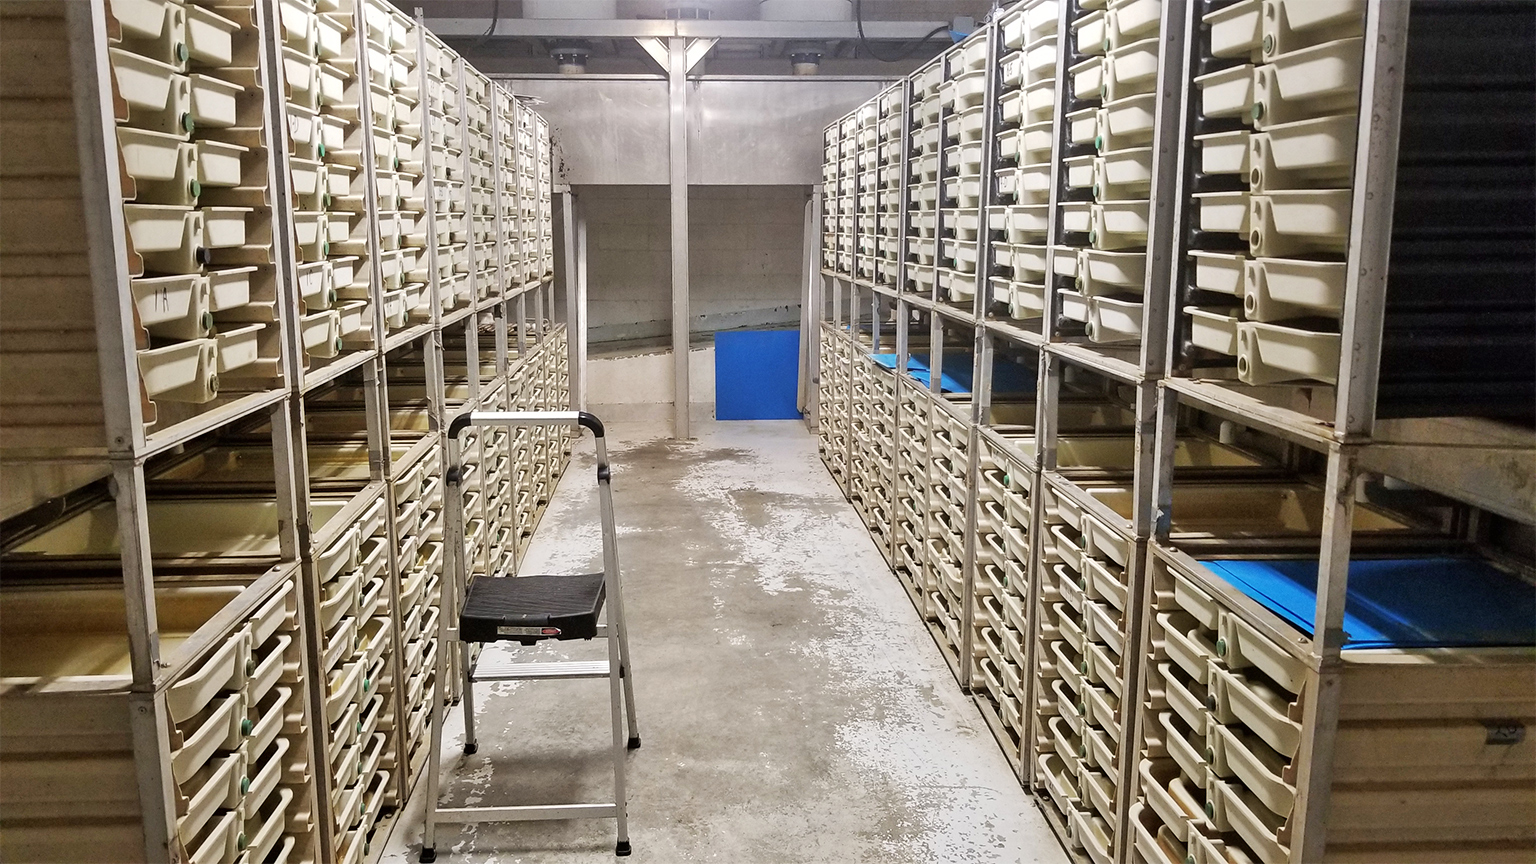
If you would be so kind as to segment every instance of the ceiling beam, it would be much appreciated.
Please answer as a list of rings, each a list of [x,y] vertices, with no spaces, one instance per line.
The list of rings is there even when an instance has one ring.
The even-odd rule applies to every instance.
[[[827,41],[859,38],[855,22],[720,20],[655,20],[621,19],[612,20],[503,18],[497,21],[493,32],[486,34],[491,22],[490,18],[428,18],[424,22],[432,32],[443,38],[467,37],[504,38],[668,38],[788,40]],[[937,28],[948,26],[948,21],[865,21],[864,37],[872,41],[907,41],[919,39]]]

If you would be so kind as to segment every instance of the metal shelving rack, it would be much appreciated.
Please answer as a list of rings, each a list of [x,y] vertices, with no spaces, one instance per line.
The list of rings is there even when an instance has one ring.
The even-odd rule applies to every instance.
[[[1026,787],[1074,858],[1101,863],[1320,860],[1327,854],[1445,855],[1456,843],[1487,860],[1528,857],[1536,839],[1495,817],[1433,812],[1460,793],[1478,812],[1519,812],[1525,799],[1508,788],[1533,760],[1498,749],[1517,736],[1514,726],[1467,745],[1519,763],[1503,780],[1471,778],[1467,761],[1439,767],[1458,793],[1427,791],[1425,771],[1384,767],[1369,761],[1397,746],[1379,722],[1392,716],[1437,730],[1476,726],[1471,717],[1536,717],[1531,648],[1448,655],[1388,684],[1392,664],[1414,655],[1345,650],[1344,613],[1351,559],[1456,549],[1531,580],[1536,566],[1496,540],[1498,520],[1530,526],[1536,499],[1491,466],[1506,459],[1510,478],[1536,475],[1536,445],[1528,429],[1467,417],[1401,417],[1401,387],[1378,401],[1391,263],[1420,303],[1434,290],[1413,258],[1426,241],[1421,213],[1394,201],[1401,164],[1520,161],[1443,153],[1450,146],[1414,128],[1400,163],[1405,90],[1421,100],[1437,55],[1469,58],[1514,6],[1344,1],[1166,3],[1159,0],[1030,0],[1005,7],[968,38],[826,129],[816,403],[811,407],[824,461],[866,524]],[[1253,198],[1278,206],[1320,185],[1343,185],[1336,255],[1299,256],[1346,275],[1338,288],[1336,374],[1300,366],[1257,378],[1190,346],[1190,307],[1245,300],[1239,281],[1216,292],[1193,252],[1249,253]],[[901,94],[905,144],[899,222],[903,226],[895,286],[858,271],[858,234],[841,220],[861,117]],[[1308,557],[1317,561],[1315,639],[1301,633],[1201,564],[1202,555]],[[1290,494],[1307,504],[1308,529],[1263,538],[1194,529],[1205,518],[1191,496]],[[1307,88],[1323,89],[1321,126],[1346,130],[1348,153],[1269,155],[1289,127],[1254,123],[1255,102],[1293,100],[1268,120],[1308,121]],[[1436,528],[1407,530],[1394,507],[1422,503],[1367,492],[1373,477],[1395,478],[1443,496],[1433,505],[1459,514]],[[1254,692],[1288,693],[1292,715],[1278,732],[1232,707]],[[963,133],[960,81],[978,55],[984,69],[979,142]],[[1249,88],[1239,111],[1214,124],[1205,119],[1202,97],[1223,74]],[[1309,49],[1343,82],[1262,81]],[[1267,333],[1328,328],[1269,301],[1253,315]],[[1482,63],[1450,83],[1468,94],[1514,81]],[[1245,173],[1211,179],[1225,134]],[[1378,796],[1395,781],[1414,815],[1397,816]],[[1168,740],[1197,726],[1208,752]],[[1207,656],[1211,671],[1182,668],[1170,656]],[[1408,21],[1425,15],[1426,33],[1410,48]],[[1248,181],[1249,160],[1280,158]],[[1206,655],[1178,655],[1179,644],[1205,644]],[[891,489],[884,517],[873,489]]]
[[[209,8],[170,2],[145,4],[41,2],[5,5],[5,61],[43,64],[0,91],[0,124],[16,147],[1,172],[6,186],[4,358],[5,608],[34,610],[38,638],[59,638],[72,614],[124,648],[121,674],[72,673],[65,649],[4,672],[7,776],[90,752],[109,774],[70,772],[91,794],[63,789],[4,816],[5,854],[37,860],[365,861],[383,851],[376,839],[419,780],[443,560],[437,517],[447,414],[477,404],[552,410],[570,403],[565,327],[553,314],[552,147],[542,118],[382,1],[260,0]],[[465,457],[482,479],[471,492],[482,527],[471,550],[484,573],[499,555],[519,559],[570,456],[569,438],[486,430]],[[467,177],[484,163],[512,173],[510,186],[484,178],[462,202],[472,289],[444,308],[452,280],[430,260],[436,208],[424,48],[430,42],[462,93],[456,110],[477,145],[459,152]],[[154,234],[154,217],[223,221],[173,243]],[[68,532],[81,523],[97,526],[83,545]],[[237,276],[249,299],[229,300]],[[193,361],[170,368],[175,350]]]

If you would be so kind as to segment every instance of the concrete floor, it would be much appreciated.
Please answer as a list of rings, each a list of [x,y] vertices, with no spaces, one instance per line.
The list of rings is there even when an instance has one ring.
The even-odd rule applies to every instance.
[[[663,428],[631,426],[609,431],[614,489],[643,748],[629,754],[629,828],[636,862],[1063,862],[1067,859],[1029,797],[1020,787],[976,708],[964,696],[907,597],[817,457],[815,439],[797,422],[702,423],[693,442],[670,443]],[[600,802],[612,798],[606,683],[590,681],[499,683],[478,688],[479,753],[463,757],[461,721],[444,724],[444,804]],[[438,835],[439,861],[563,862],[611,860],[614,838],[612,820],[446,826]],[[535,538],[523,573],[593,572],[600,569],[591,443],[584,440]],[[420,846],[422,797],[419,793],[389,838],[383,861],[415,863]],[[595,643],[548,643],[525,654],[598,658],[605,649]]]

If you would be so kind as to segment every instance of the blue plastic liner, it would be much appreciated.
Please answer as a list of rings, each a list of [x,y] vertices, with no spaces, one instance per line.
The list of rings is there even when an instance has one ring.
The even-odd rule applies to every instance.
[[[927,355],[913,355],[908,356],[907,373],[925,387],[931,384],[931,371],[927,365]],[[966,383],[963,384],[947,372],[942,376],[941,385],[944,392],[957,393],[968,393],[969,373],[967,364]],[[895,370],[898,355],[893,354],[870,354],[871,358],[878,364],[886,368]]]
[[[1345,616],[1346,648],[1496,647],[1536,645],[1536,586],[1477,558],[1436,557],[1419,559],[1359,560],[1350,561]],[[1280,560],[1204,560],[1201,564],[1309,636],[1313,634],[1318,566],[1316,559],[1288,559]]]
[[[1000,362],[994,364],[992,389],[994,394],[1032,394],[1036,387],[1036,379],[1017,364]],[[945,354],[945,371],[942,382],[944,392],[961,393],[971,393],[973,364],[971,354]],[[907,372],[915,379],[926,385],[930,380],[929,356],[925,354],[909,354]],[[896,354],[870,354],[875,362],[886,368],[895,370]]]

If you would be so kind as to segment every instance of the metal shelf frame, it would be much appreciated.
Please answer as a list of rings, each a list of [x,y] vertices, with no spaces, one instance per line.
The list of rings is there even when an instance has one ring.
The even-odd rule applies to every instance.
[[[172,779],[167,691],[183,672],[207,655],[286,579],[298,574],[303,693],[308,765],[326,766],[323,681],[317,681],[323,637],[317,616],[321,600],[315,560],[336,524],[321,533],[312,517],[306,430],[306,396],[346,376],[362,378],[370,482],[349,507],[382,498],[394,513],[387,371],[390,353],[415,343],[423,346],[435,448],[446,454],[443,336],[463,327],[470,407],[487,398],[510,401],[524,376],[545,373],[527,362],[534,353],[551,354],[567,327],[548,318],[555,310],[553,273],[542,266],[557,235],[536,228],[537,277],[505,273],[498,259],[491,284],[460,312],[442,316],[436,262],[430,265],[433,320],[387,334],[383,314],[376,172],[366,51],[357,51],[355,123],[360,123],[370,294],[373,347],[343,352],[338,359],[306,373],[296,324],[299,313],[291,203],[288,172],[289,142],[284,132],[281,29],[276,0],[253,0],[261,67],[262,105],[279,321],[284,333],[280,362],[283,385],[251,393],[161,430],[146,431],[135,352],[137,324],[124,249],[129,248],[118,162],[109,35],[116,32],[107,3],[60,3],[68,39],[82,198],[106,205],[84,207],[107,447],[99,459],[109,472],[117,520],[131,669],[130,718],[146,859],[180,862],[186,853],[177,837],[177,783]],[[152,457],[264,415],[271,430],[280,561],[250,583],[193,639],[166,654],[160,642],[145,465]],[[336,852],[328,770],[314,770],[309,785],[314,861],[331,862]],[[399,649],[402,623],[398,602],[404,565],[393,519],[386,519],[391,549],[386,570],[393,646]],[[404,764],[404,742],[395,742],[400,758],[391,780],[396,803],[404,805],[414,784]],[[552,145],[536,163],[535,192],[552,183]],[[498,206],[502,198],[498,148],[504,147],[497,119],[490,128]],[[349,5],[354,40],[366,39],[363,0]],[[508,241],[506,208],[497,206],[495,250]],[[568,455],[556,441],[548,452],[557,465],[546,468],[557,481]],[[404,687],[395,687],[396,736],[404,735]],[[427,162],[426,209],[431,233],[435,201]],[[394,681],[403,682],[400,651],[391,649]],[[495,327],[491,344],[480,345],[481,319]],[[97,459],[63,451],[48,459]],[[496,374],[482,379],[481,365],[493,362]],[[517,111],[532,111],[517,97],[507,94]],[[466,65],[454,55],[462,90]],[[418,54],[429,36],[417,30]],[[384,845],[377,842],[369,860],[377,859]],[[417,107],[425,120],[426,98]],[[545,219],[550,208],[536,201]]]
[[[1038,325],[992,313],[988,208],[997,203],[1000,64],[1006,54],[1001,23],[1036,3],[1027,0],[998,9],[970,38],[988,40],[976,297],[969,310],[946,301],[938,281],[946,219],[944,124],[952,112],[941,106],[934,236],[921,238],[914,221],[915,110],[925,95],[914,87],[931,69],[925,65],[901,83],[906,168],[901,172],[900,250],[895,289],[844,271],[836,248],[841,222],[827,233],[817,212],[811,297],[831,300],[815,304],[811,425],[819,432],[839,423],[844,435],[839,485],[852,488],[854,381],[864,367],[894,380],[890,527],[882,549],[968,694],[974,679],[971,639],[977,625],[979,453],[983,444],[1027,473],[1033,508],[1025,600],[1033,618],[1042,583],[1042,493],[1047,481],[1081,493],[1072,480],[1055,473],[1063,371],[1088,372],[1129,388],[1134,395],[1133,509],[1126,537],[1136,551],[1125,573],[1129,594],[1125,652],[1137,652],[1127,680],[1112,861],[1137,862],[1128,812],[1139,787],[1134,765],[1145,733],[1148,676],[1140,671],[1151,651],[1151,569],[1157,561],[1194,561],[1170,544],[1174,457],[1182,406],[1321,455],[1324,495],[1314,639],[1290,640],[1319,678],[1306,700],[1290,855],[1292,863],[1323,858],[1340,706],[1344,610],[1357,482],[1365,473],[1384,473],[1524,524],[1536,523],[1531,495],[1497,479],[1503,464],[1511,477],[1536,471],[1536,436],[1484,420],[1377,421],[1376,408],[1410,3],[1379,0],[1366,2],[1363,67],[1347,261],[1342,357],[1334,411],[1314,417],[1285,406],[1276,389],[1181,377],[1173,364],[1185,229],[1193,209],[1185,180],[1192,152],[1189,108],[1203,6],[1162,3],[1142,336],[1138,342],[1098,343],[1060,333],[1053,258],[1063,238],[1059,215],[1063,196],[1072,23],[1080,11],[1075,0],[1057,2],[1054,133],[1050,155],[1046,309]],[[963,411],[968,426],[963,600],[953,647],[923,586],[933,578],[910,570],[902,554],[901,497],[914,497],[928,524],[934,517],[925,482],[904,490],[900,432],[909,419],[908,397],[926,389],[926,420]],[[1035,355],[1038,367],[1032,455],[991,428],[992,368],[1000,351]],[[978,691],[975,699],[1026,788],[1044,791],[1035,766],[1033,683],[1023,695],[1024,733],[1015,743],[992,702]],[[972,398],[959,406],[940,393],[945,333],[973,332]],[[817,205],[841,193],[843,148],[857,110],[822,130],[837,170],[826,176]],[[1224,601],[1279,643],[1287,632],[1252,602],[1228,590]],[[931,376],[926,388],[902,371],[918,338],[927,338]],[[886,348],[892,334],[897,357],[894,371],[868,362],[866,352]],[[1049,806],[1041,806],[1075,859],[1091,860],[1069,841],[1069,828]],[[943,73],[965,41],[933,61]],[[1035,637],[1029,632],[1027,681],[1033,681]],[[1456,482],[1462,474],[1487,479],[1474,490]],[[917,274],[932,275],[930,291],[914,290]],[[932,262],[918,263],[919,243],[931,248]],[[1451,461],[1415,464],[1428,455]]]

